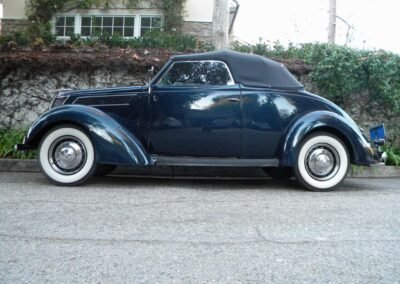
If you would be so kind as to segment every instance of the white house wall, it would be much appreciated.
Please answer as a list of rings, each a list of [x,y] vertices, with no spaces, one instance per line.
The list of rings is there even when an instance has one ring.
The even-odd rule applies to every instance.
[[[212,0],[188,0],[186,1],[185,10],[185,15],[184,20],[186,21],[201,22],[212,22],[214,1]]]
[[[3,0],[2,3],[3,3],[4,15],[4,19],[24,19],[25,17],[25,0]]]

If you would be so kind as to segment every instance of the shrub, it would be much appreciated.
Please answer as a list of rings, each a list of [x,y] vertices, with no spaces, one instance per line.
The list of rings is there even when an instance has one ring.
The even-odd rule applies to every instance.
[[[183,51],[197,49],[208,50],[212,50],[213,48],[211,44],[201,42],[195,39],[193,36],[175,32],[170,33],[166,33],[159,31],[154,31],[148,32],[142,37],[138,38],[125,38],[119,35],[111,35],[103,33],[84,38],[76,34],[71,34],[68,43],[75,47],[81,47],[88,46],[93,47],[101,44],[111,48],[116,47],[125,48],[129,47],[134,48],[157,48],[170,49],[176,51]],[[0,48],[3,50],[13,49],[8,47],[12,42],[12,47],[15,48],[29,46],[37,48],[38,47],[48,46],[54,43],[64,44],[64,41],[57,41],[54,35],[46,34],[45,30],[42,32],[33,34],[42,34],[38,37],[27,36],[26,33],[18,33],[5,35],[0,38]]]
[[[26,30],[26,33],[30,43],[33,43],[39,39],[46,45],[49,45],[55,42],[56,42],[56,37],[52,32],[52,26],[50,22],[46,22],[34,21],[30,24]]]
[[[18,152],[14,150],[14,145],[18,143],[22,143],[24,135],[26,135],[26,131],[25,129],[22,129],[18,130],[0,130],[0,158],[7,158],[28,159],[32,159],[35,155],[35,151],[22,152]]]
[[[25,32],[19,32],[21,31],[11,34],[7,34],[0,37],[0,47],[3,51],[4,48],[6,50],[11,48],[12,47],[25,47],[29,45],[29,39]]]
[[[399,166],[400,166],[400,149],[398,149],[388,146],[390,147],[384,147],[384,150],[387,154],[387,158],[386,165]]]
[[[104,33],[85,38],[81,38],[80,35],[72,35],[69,43],[75,46],[95,46],[98,44],[102,44],[111,48],[116,47],[125,48],[129,47],[134,48],[163,48],[178,51],[184,51],[197,48],[199,46],[207,46],[201,43],[200,43],[192,36],[179,33],[166,33],[158,31],[154,31],[148,32],[142,37],[138,38],[125,38],[119,35],[109,35]]]

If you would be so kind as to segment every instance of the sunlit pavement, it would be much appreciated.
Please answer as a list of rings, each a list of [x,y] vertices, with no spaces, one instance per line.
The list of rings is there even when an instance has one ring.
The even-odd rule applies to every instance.
[[[202,282],[301,283],[307,282],[356,283],[398,283],[400,279],[400,179],[348,179],[339,190],[327,193],[306,192],[293,181],[277,182],[270,180],[179,180],[118,177],[98,178],[81,187],[57,187],[52,185],[39,174],[26,174],[0,173],[0,283],[74,283],[79,282],[102,283],[153,283],[157,282],[196,283]]]

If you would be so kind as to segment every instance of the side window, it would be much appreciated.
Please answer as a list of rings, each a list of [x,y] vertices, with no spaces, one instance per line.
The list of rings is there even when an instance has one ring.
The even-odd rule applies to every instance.
[[[162,86],[205,86],[210,85],[219,86],[230,85],[234,84],[233,80],[226,64],[222,62],[218,61],[192,61],[190,62],[176,62],[164,77],[160,80],[158,84]]]

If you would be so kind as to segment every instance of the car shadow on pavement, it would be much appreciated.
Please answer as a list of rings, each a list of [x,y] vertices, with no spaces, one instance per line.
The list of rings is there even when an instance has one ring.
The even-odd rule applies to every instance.
[[[256,190],[267,191],[272,191],[277,190],[295,192],[311,192],[302,187],[295,179],[283,180],[276,180],[269,178],[229,178],[225,177],[221,178],[215,177],[195,177],[191,178],[187,177],[176,177],[176,178],[157,176],[153,177],[147,176],[111,175],[109,176],[92,178],[84,184],[75,188],[91,188],[100,186],[106,190],[107,188],[118,189],[143,189],[152,190],[160,187],[168,189],[192,189],[198,191],[234,191],[243,190],[252,191]],[[334,194],[337,192],[357,192],[362,191],[366,193],[369,192],[400,190],[397,186],[398,183],[396,179],[377,179],[347,178],[344,183],[332,192]],[[33,174],[33,176],[25,178],[30,179],[29,183],[35,183],[44,186],[52,186],[54,185],[41,175]],[[37,175],[37,179],[32,177]]]
[[[238,190],[275,190],[306,191],[293,179],[280,181],[267,178],[262,178],[258,179],[252,178],[236,178],[200,177],[189,178],[187,177],[182,178],[158,177],[148,177],[126,176],[108,176],[104,177],[100,177],[92,178],[88,183],[89,186],[102,184],[112,187],[127,187],[131,188],[135,187],[145,188],[166,187],[175,188],[179,187],[187,189],[192,189],[205,191]]]

